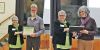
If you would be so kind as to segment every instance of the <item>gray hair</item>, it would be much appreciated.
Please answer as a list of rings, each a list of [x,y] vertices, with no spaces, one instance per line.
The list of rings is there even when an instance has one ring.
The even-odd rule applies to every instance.
[[[67,15],[65,11],[64,10],[60,10],[58,13],[58,17],[60,15],[62,15],[66,16]]]
[[[18,17],[14,15],[12,18],[12,20],[19,20]]]
[[[78,10],[78,15],[80,18],[80,13],[79,15],[80,11],[81,10],[85,12],[89,15],[90,11],[87,7],[88,6],[81,6]]]

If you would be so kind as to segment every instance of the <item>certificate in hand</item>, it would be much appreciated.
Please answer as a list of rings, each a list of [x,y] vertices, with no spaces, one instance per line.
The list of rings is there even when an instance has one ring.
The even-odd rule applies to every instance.
[[[81,29],[82,31],[84,28],[84,26],[69,26],[69,32],[78,32],[79,33]]]
[[[34,27],[24,26],[23,29],[23,35],[29,35],[34,32]]]

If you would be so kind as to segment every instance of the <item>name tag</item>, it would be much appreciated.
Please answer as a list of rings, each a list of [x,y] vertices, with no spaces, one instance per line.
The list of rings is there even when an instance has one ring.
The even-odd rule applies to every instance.
[[[12,31],[15,31],[17,29],[13,28],[12,27]]]
[[[60,25],[60,27],[64,27],[64,25]]]

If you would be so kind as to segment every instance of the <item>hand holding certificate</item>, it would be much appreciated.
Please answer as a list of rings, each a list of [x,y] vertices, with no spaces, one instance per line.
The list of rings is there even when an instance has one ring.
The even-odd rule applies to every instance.
[[[82,30],[79,32],[86,34],[88,34],[88,31],[86,30]]]
[[[37,37],[37,34],[35,33],[33,33],[29,36],[33,37]]]
[[[22,32],[15,32],[15,34],[13,35],[22,34]]]
[[[23,29],[23,35],[31,35],[34,31],[34,27],[24,26]]]
[[[64,28],[64,33],[65,31],[69,32],[69,28]]]

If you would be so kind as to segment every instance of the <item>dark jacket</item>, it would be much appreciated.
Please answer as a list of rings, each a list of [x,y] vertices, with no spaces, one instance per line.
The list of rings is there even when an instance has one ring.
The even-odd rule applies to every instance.
[[[60,44],[65,45],[66,39],[66,32],[63,32],[65,27],[60,27],[60,25],[64,25],[65,24],[58,22],[60,21],[56,21],[54,24],[54,28],[53,39],[53,43],[56,44]],[[69,34],[69,40],[70,38],[69,42],[70,40],[70,46],[71,44],[72,38],[72,34],[70,32]],[[69,23],[68,22],[66,23],[67,27],[69,27]]]
[[[9,25],[8,28],[8,32],[9,36],[8,41],[9,44],[16,45],[17,39],[17,35],[14,35],[14,33],[18,31],[19,33],[21,31],[22,33],[23,29],[23,28],[20,24],[17,31],[13,25]],[[24,43],[23,36],[22,34],[18,34],[20,35],[20,41],[22,45]]]
[[[89,17],[88,21],[84,24],[85,28],[83,28],[89,31],[89,34],[83,34],[80,36],[78,36],[78,39],[87,40],[93,40],[94,38],[95,33],[96,34],[97,29],[95,20],[93,18]],[[82,22],[81,23],[81,18],[80,18],[77,23],[78,26],[80,26]]]

